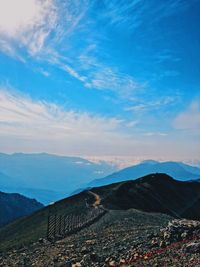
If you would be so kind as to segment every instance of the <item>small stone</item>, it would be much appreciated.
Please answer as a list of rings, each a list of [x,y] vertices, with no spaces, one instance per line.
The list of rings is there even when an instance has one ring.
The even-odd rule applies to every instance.
[[[96,243],[95,240],[87,240],[84,242],[88,245],[94,245]]]
[[[163,236],[165,240],[168,239],[166,240],[170,239],[170,233],[166,232],[165,231]]]
[[[155,247],[158,246],[158,242],[157,239],[153,239],[151,242],[151,247]]]
[[[132,256],[136,259],[140,256],[138,255],[140,254],[136,253]]]
[[[186,253],[200,253],[200,242],[190,242],[190,243],[186,245],[183,249]]]
[[[116,266],[116,262],[115,261],[111,261],[110,263],[109,261],[109,266],[114,266],[112,267]]]
[[[161,248],[165,247],[165,245],[166,245],[164,241],[161,241],[159,245]]]
[[[99,256],[95,253],[93,253],[90,255],[90,259],[94,262],[97,262],[99,260]]]
[[[125,259],[120,259],[120,263],[123,264],[125,264],[126,260],[125,262]]]
[[[78,263],[72,264],[72,267],[81,267],[82,266],[80,262],[76,262]]]
[[[186,232],[184,232],[181,234],[181,238],[184,239],[188,237],[188,232],[184,231]]]
[[[71,267],[72,266],[72,262],[69,260],[68,259],[65,263],[65,267]]]
[[[88,248],[84,246],[81,250],[81,254],[82,252],[84,254],[89,252],[89,249]]]

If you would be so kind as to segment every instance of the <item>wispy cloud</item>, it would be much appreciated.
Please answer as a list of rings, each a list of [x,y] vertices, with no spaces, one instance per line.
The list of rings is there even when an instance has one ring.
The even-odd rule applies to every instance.
[[[87,77],[79,74],[75,69],[70,66],[66,64],[60,63],[59,65],[62,70],[66,71],[69,75],[82,82],[85,83],[87,79]]]
[[[130,95],[138,89],[141,89],[144,85],[140,84],[131,76],[127,74],[119,72],[117,69],[102,63],[98,62],[97,61],[96,59],[87,57],[81,57],[80,61],[83,67],[83,69],[85,68],[90,69],[88,77],[88,79],[84,85],[88,88],[98,89],[103,90],[101,89],[111,90],[116,92],[122,96],[125,97],[130,97]]]
[[[40,51],[44,46],[45,42],[52,30],[56,28],[58,19],[57,14],[57,10],[53,0],[23,0],[15,1],[9,0],[7,1],[0,1],[0,36],[2,40],[0,48],[5,52],[4,46],[5,42],[9,48],[6,52],[11,55],[18,54],[21,47],[25,47],[30,54],[34,55]]]
[[[34,101],[27,97],[22,96],[18,94],[9,92],[5,90],[0,90],[0,123],[17,126],[16,130],[16,134],[20,130],[20,135],[26,136],[26,135],[30,136],[30,132],[33,131],[33,136],[37,136],[39,133],[43,133],[45,138],[50,138],[46,133],[54,132],[57,136],[65,134],[72,134],[76,133],[81,135],[82,134],[94,134],[97,129],[99,132],[106,131],[111,131],[116,129],[120,125],[120,121],[114,118],[108,119],[101,117],[96,117],[91,115],[87,113],[80,113],[72,111],[65,111],[60,107],[54,104],[41,101]],[[23,132],[24,128],[27,130]],[[14,133],[13,131],[10,132]]]
[[[74,78],[81,82],[85,88],[89,89],[102,90],[109,90],[114,92],[121,97],[128,98],[138,90],[145,88],[145,83],[141,83],[137,81],[132,76],[125,73],[120,72],[118,68],[113,66],[110,64],[99,61],[97,57],[92,56],[88,54],[81,54],[71,62],[70,58],[65,58],[61,56],[61,55],[57,53],[53,53],[53,56],[47,59],[49,63],[55,65],[60,69],[64,71]],[[91,45],[90,45],[86,49],[89,54]],[[96,45],[92,45],[94,49],[97,49]]]
[[[145,132],[147,133],[143,133],[143,135],[148,137],[155,136],[166,136],[169,134],[162,132]]]
[[[51,76],[50,75],[50,73],[42,68],[38,68],[38,69],[35,70],[39,72],[44,76],[47,77]]]
[[[77,68],[81,73],[85,73],[84,86],[90,89],[105,90],[109,90],[114,92],[121,97],[125,98],[129,98],[133,94],[139,89],[145,88],[145,83],[139,82],[131,75],[121,72],[119,68],[115,66],[110,62],[108,63],[103,61],[99,59],[97,55],[94,55],[99,53],[99,48],[97,44],[92,44],[87,47],[84,52],[82,52],[78,58],[77,62]]]
[[[19,56],[21,52],[21,48],[25,48],[28,54],[35,57],[41,55],[41,53],[46,55],[50,52],[54,51],[56,45],[65,37],[71,34],[79,24],[81,20],[84,16],[87,10],[89,1],[87,0],[82,1],[78,0],[73,0],[60,2],[53,0],[20,0],[16,1],[8,0],[6,1],[0,1],[0,38],[1,36],[0,50],[12,56]]]
[[[148,22],[148,26],[151,27],[155,23],[157,23],[163,19],[170,16],[182,11],[183,10],[188,7],[188,2],[183,0],[167,0],[158,4],[153,1],[136,0],[132,1],[121,1],[115,0],[109,1],[111,0],[105,0],[104,3],[106,10],[104,17],[106,17],[111,24],[117,27],[125,26],[132,30],[137,29],[144,23]]]
[[[25,62],[25,60],[22,56],[17,53],[16,54],[16,50],[10,42],[7,41],[9,40],[0,39],[0,51],[7,55],[11,56],[11,57],[16,59],[22,62]]]
[[[9,140],[18,140],[14,146],[20,150],[20,147],[29,146],[36,151],[44,148],[44,144],[48,146],[48,151],[58,150],[60,154],[61,150],[67,152],[69,148],[71,153],[80,152],[81,148],[85,150],[84,153],[89,153],[93,150],[102,148],[107,146],[115,146],[118,142],[122,142],[126,143],[128,141],[123,141],[124,135],[120,134],[121,120],[114,118],[107,118],[99,116],[95,116],[88,113],[80,113],[72,110],[66,111],[61,107],[54,104],[40,101],[35,101],[28,97],[0,89],[0,132],[1,140],[0,145],[1,149],[5,145],[9,145]],[[56,149],[56,143],[58,146]]]
[[[125,108],[126,111],[133,111],[133,112],[155,110],[168,105],[173,104],[177,101],[177,97],[175,96],[165,96],[167,97],[162,97],[161,99],[154,101],[147,101],[142,103],[136,104],[130,107]]]
[[[72,35],[77,31],[85,31],[87,24],[87,20],[81,23],[91,5],[90,1],[86,0],[82,1],[81,0],[57,2],[53,0],[20,0],[15,3],[10,0],[0,2],[0,50],[9,55],[25,62],[28,58],[22,53],[21,48],[25,48],[26,53],[34,59],[50,64],[64,71],[69,75],[81,82],[85,88],[101,90],[110,90],[124,97],[128,97],[137,89],[143,86],[137,82],[135,78],[128,74],[122,72],[115,66],[106,62],[102,62],[98,57],[89,53],[97,50],[97,43],[93,43],[89,42],[84,51],[76,51],[75,56],[70,53],[70,56],[63,55],[63,45],[60,46],[60,43],[65,42],[65,48],[68,41],[68,37]],[[47,73],[36,67],[36,70],[46,75]]]
[[[26,97],[18,93],[9,91],[6,89],[0,89],[0,150],[6,152],[20,151],[29,152],[40,152],[44,151],[52,153],[72,155],[109,156],[133,156],[155,158],[167,156],[173,158],[177,158],[194,155],[198,154],[195,144],[191,148],[189,143],[179,137],[171,139],[162,132],[146,132],[147,139],[144,136],[145,132],[135,131],[132,128],[136,127],[138,122],[133,123],[131,130],[126,121],[113,117],[97,116],[87,113],[64,109],[60,106],[47,102],[34,100],[27,96]],[[172,145],[174,149],[171,151]],[[157,148],[155,152],[155,145]]]
[[[200,99],[196,99],[198,100],[194,100],[186,110],[182,112],[180,112],[174,120],[173,122],[173,126],[177,129],[182,130],[187,130],[191,132],[191,133],[200,134]]]

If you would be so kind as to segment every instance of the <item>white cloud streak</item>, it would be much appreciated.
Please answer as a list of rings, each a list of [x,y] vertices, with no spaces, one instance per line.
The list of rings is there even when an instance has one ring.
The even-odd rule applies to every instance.
[[[118,69],[108,65],[100,62],[93,56],[89,55],[90,50],[89,52],[88,50],[87,53],[80,55],[79,60],[79,66],[82,71],[87,71],[87,79],[84,80],[84,86],[87,88],[92,89],[105,90],[109,90],[113,91],[119,95],[124,98],[128,98],[139,89],[145,87],[145,84],[138,83],[132,76],[125,73],[121,73]]]
[[[167,136],[167,133],[161,132],[147,132],[142,135],[146,136]]]
[[[121,73],[118,69],[100,61],[89,53],[98,48],[96,44],[90,44],[85,50],[83,54],[78,50],[74,59],[64,57],[62,52],[58,46],[64,39],[66,48],[67,38],[77,30],[84,30],[86,26],[87,22],[81,23],[91,4],[88,0],[72,0],[59,3],[54,0],[20,0],[16,1],[8,0],[9,1],[0,0],[0,50],[8,55],[24,62],[28,59],[23,51],[35,59],[52,65],[65,71],[69,75],[82,83],[84,87],[91,89],[102,90],[110,90],[127,99],[136,89],[143,87],[133,77],[125,73]]]
[[[111,132],[117,128],[120,124],[120,120],[114,119],[109,119],[98,117],[92,116],[87,113],[80,113],[72,111],[65,111],[60,107],[54,104],[40,101],[33,101],[32,99],[28,98],[1,90],[0,93],[0,123],[9,127],[15,128],[15,132],[11,131],[9,132],[13,134],[19,134],[22,138],[27,136],[36,137],[40,134],[42,138],[54,138],[56,134],[57,137],[70,134],[87,135],[93,135],[95,131],[101,132]],[[10,133],[6,131],[6,127],[3,127],[6,134]],[[48,133],[52,133],[52,136],[46,135]],[[1,131],[2,134],[2,128]]]
[[[13,57],[18,57],[21,53],[21,48],[25,48],[30,56],[42,58],[48,54],[54,53],[55,47],[65,37],[71,34],[79,24],[87,11],[89,4],[88,0],[72,0],[60,2],[55,0],[19,0],[15,1],[11,0],[0,0],[0,36],[2,41],[0,43],[0,50]]]
[[[53,52],[53,54],[47,59],[49,63],[55,66],[64,71],[74,78],[81,82],[85,88],[89,89],[102,90],[106,90],[115,92],[116,94],[123,98],[130,98],[130,96],[140,89],[144,89],[145,85],[138,82],[131,76],[125,73],[121,73],[118,69],[104,63],[100,62],[96,58],[89,55],[80,55],[73,60],[73,64],[69,63],[70,59],[68,57],[67,59],[63,57],[57,53]]]
[[[67,111],[56,105],[51,103],[36,101],[18,94],[9,92],[5,90],[0,90],[0,151],[5,150],[2,148],[8,147],[14,142],[12,149],[16,151],[25,149],[33,151],[42,151],[62,153],[76,153],[82,151],[84,155],[96,151],[94,150],[100,151],[109,149],[115,147],[119,142],[124,144],[128,142],[126,135],[120,134],[121,120],[114,118],[107,118],[99,116],[94,116],[90,114],[72,111]]]
[[[142,26],[143,22],[147,22],[150,27],[164,19],[181,11],[186,9],[188,6],[188,1],[172,0],[166,0],[158,4],[160,5],[155,5],[154,1],[135,0],[127,2],[127,1],[114,0],[110,1],[111,0],[104,0],[104,4],[106,7],[106,11],[104,15],[108,20],[110,24],[119,27],[123,26],[132,30],[135,30]],[[149,21],[149,15],[152,18]]]
[[[185,142],[185,138],[180,138],[180,135],[167,136],[160,132],[156,132],[147,133],[145,138],[142,132],[134,131],[134,123],[130,129],[125,121],[115,118],[107,118],[100,116],[95,116],[88,113],[84,113],[71,110],[67,111],[61,107],[54,104],[35,100],[17,93],[14,93],[5,89],[0,89],[0,151],[9,153],[16,152],[43,152],[67,155],[92,156],[135,156],[145,158],[153,158],[164,157],[179,160],[183,158],[197,157],[199,153],[197,141],[193,140],[193,144]],[[136,121],[135,127],[138,125]]]
[[[18,55],[18,51],[21,47],[25,47],[30,54],[33,55],[39,53],[44,46],[45,42],[52,30],[56,28],[58,19],[57,14],[57,10],[53,0],[20,0],[16,1],[8,0],[0,0],[0,37],[4,41],[0,43],[0,49],[12,56],[14,55]],[[10,49],[5,51],[5,42]]]
[[[145,103],[142,103],[136,104],[130,107],[125,108],[126,111],[133,111],[133,112],[155,110],[168,105],[174,104],[177,99],[177,97],[175,96],[167,96],[158,100]]]
[[[196,133],[200,134],[200,100],[198,99],[199,100],[194,100],[187,109],[179,114],[178,114],[173,123],[173,125],[176,129],[183,130],[188,130],[192,132],[192,133]]]

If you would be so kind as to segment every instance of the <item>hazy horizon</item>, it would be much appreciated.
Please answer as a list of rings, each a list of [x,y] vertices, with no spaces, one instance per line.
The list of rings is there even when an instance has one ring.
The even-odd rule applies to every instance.
[[[180,159],[164,158],[151,158],[143,156],[144,157],[122,156],[109,156],[107,155],[103,156],[99,156],[79,155],[75,155],[59,154],[43,152],[32,152],[28,153],[24,152],[18,152],[8,153],[0,152],[0,154],[11,155],[9,156],[21,154],[28,155],[40,155],[44,154],[56,156],[61,157],[75,157],[85,159],[92,162],[96,163],[105,162],[109,164],[113,165],[118,169],[120,169],[139,164],[144,161],[155,160],[153,161],[162,162],[171,162],[169,161],[176,162],[181,162],[189,165],[192,166],[200,167],[200,160],[198,159],[194,159],[184,158]]]

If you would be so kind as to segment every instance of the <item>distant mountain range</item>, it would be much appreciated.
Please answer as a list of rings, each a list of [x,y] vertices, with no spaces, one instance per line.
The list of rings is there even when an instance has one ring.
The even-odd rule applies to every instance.
[[[179,162],[161,162],[150,160],[146,160],[137,165],[126,168],[105,177],[100,179],[96,179],[91,182],[86,186],[91,187],[96,187],[105,185],[118,182],[137,179],[139,177],[140,177],[153,173],[165,173],[173,177],[178,180],[185,181],[192,180],[196,180],[200,178],[200,168],[195,167]]]
[[[87,183],[93,179],[103,177],[116,171],[116,167],[105,162],[94,163],[79,157],[68,157],[52,155],[44,153],[38,154],[28,154],[18,153],[11,155],[0,153],[0,190],[7,192],[15,192],[23,194],[29,197],[34,198],[45,204],[62,198],[78,188],[80,188],[81,184]]]
[[[42,208],[43,206],[42,204],[38,202],[34,199],[30,199],[19,194],[13,193],[14,194],[3,193],[5,192],[0,192],[0,227],[11,222],[12,221],[20,217],[26,216]]]
[[[20,153],[9,155],[0,153],[0,190],[9,193],[20,193],[30,198],[34,198],[45,205],[81,191],[85,188],[91,187],[95,187],[137,178],[152,173],[165,173],[173,177],[178,180],[191,180],[200,179],[200,169],[180,162],[161,162],[150,160],[144,161],[140,164],[117,171],[117,167],[104,162],[96,163],[89,161],[79,157],[68,157],[52,155],[44,153],[40,154],[26,154]]]

